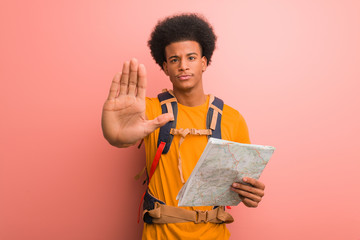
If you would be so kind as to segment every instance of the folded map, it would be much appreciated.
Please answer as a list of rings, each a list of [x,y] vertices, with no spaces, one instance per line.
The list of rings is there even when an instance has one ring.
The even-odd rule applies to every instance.
[[[258,179],[273,153],[275,149],[275,147],[250,144],[243,144],[214,138],[210,138],[205,149],[202,154],[189,178],[179,192],[176,199],[179,200],[178,206],[237,206],[241,201],[238,194],[229,189],[233,182],[242,182],[242,177],[248,177]]]

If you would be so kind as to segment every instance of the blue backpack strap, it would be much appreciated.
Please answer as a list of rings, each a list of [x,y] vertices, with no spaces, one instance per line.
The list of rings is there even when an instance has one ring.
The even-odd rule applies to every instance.
[[[170,133],[171,128],[176,128],[178,110],[176,98],[170,93],[168,91],[158,94],[158,98],[160,102],[163,115],[165,113],[172,112],[174,116],[174,120],[170,121],[160,128],[160,129],[157,146],[159,147],[159,146],[161,142],[165,142],[166,144],[162,153],[165,154],[169,151],[173,137]]]
[[[207,138],[211,137],[221,139],[221,122],[222,112],[224,104],[223,100],[220,99],[216,97],[211,96],[210,99],[209,107],[207,115],[206,127],[212,130],[212,135]]]

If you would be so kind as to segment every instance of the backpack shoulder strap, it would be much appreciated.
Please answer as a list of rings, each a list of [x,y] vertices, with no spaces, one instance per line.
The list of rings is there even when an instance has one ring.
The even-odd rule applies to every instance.
[[[224,104],[223,100],[212,95],[210,95],[209,107],[207,115],[206,126],[207,128],[212,130],[212,135],[210,136],[209,134],[208,138],[211,137],[221,139],[221,124],[222,112]]]
[[[174,95],[169,91],[165,91],[157,95],[160,102],[162,113],[173,113],[174,117],[174,121],[170,121],[160,128],[157,144],[158,148],[161,142],[165,142],[166,144],[162,153],[166,154],[169,151],[173,137],[170,133],[171,128],[176,128],[177,118],[178,109],[177,105],[177,101]]]

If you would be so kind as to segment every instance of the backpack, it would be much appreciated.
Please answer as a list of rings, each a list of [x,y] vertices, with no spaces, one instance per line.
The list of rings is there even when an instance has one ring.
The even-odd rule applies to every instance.
[[[170,148],[174,135],[181,135],[179,147],[187,135],[207,135],[208,138],[212,137],[221,139],[221,121],[223,106],[224,104],[222,100],[210,94],[209,106],[207,114],[206,123],[207,129],[176,129],[178,109],[176,97],[171,90],[164,90],[158,96],[162,111],[162,114],[167,113],[173,113],[174,117],[174,121],[170,121],[160,128],[157,145],[157,149],[148,177],[148,185],[152,177],[158,164],[162,154],[167,154]],[[143,221],[149,224],[154,223],[174,223],[191,221],[197,223],[202,222],[225,223],[230,223],[234,221],[231,215],[225,212],[224,207],[215,207],[211,210],[205,213],[197,211],[188,210],[167,205],[163,202],[151,195],[148,190],[143,194],[142,201],[144,201],[143,208]],[[179,154],[179,169],[182,183],[185,183],[182,172],[180,151]],[[140,207],[139,209],[139,213],[138,217],[140,217]]]

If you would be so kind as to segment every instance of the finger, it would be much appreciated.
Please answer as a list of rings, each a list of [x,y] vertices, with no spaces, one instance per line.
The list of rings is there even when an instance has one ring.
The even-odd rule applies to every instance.
[[[255,202],[250,199],[243,197],[240,195],[239,196],[243,204],[248,207],[257,207],[259,203]]]
[[[130,62],[130,73],[128,87],[128,94],[131,95],[135,95],[136,93],[136,88],[138,80],[138,64],[137,59],[133,58]]]
[[[259,196],[246,191],[241,190],[233,188],[232,189],[232,190],[240,195],[240,197],[247,198],[255,202],[260,202],[262,199],[263,198]]]
[[[260,203],[250,200],[252,199],[244,198],[242,202],[244,202],[242,203],[248,207],[252,207],[254,208],[258,207],[258,204]]]
[[[145,130],[146,135],[150,134],[158,128],[164,125],[168,122],[174,120],[174,118],[173,114],[169,113],[165,113],[152,120],[148,120],[147,123]]]
[[[264,190],[250,186],[239,183],[233,183],[232,186],[234,188],[240,190],[246,191],[252,193],[261,197],[265,196],[264,195]]]
[[[137,91],[137,97],[142,98],[140,99],[145,99],[146,93],[147,80],[146,77],[146,70],[144,65],[143,64],[139,64],[138,70],[138,74]]]
[[[116,98],[118,94],[120,86],[119,81],[120,83],[121,72],[120,72],[116,74],[113,79],[112,82],[109,93],[108,98],[109,100],[112,99]]]
[[[255,187],[263,190],[265,189],[265,185],[261,182],[253,178],[245,177],[244,176],[243,181],[250,184]]]
[[[129,61],[125,61],[123,65],[122,73],[120,81],[120,89],[119,94],[122,95],[126,95],[128,90],[128,83],[129,79],[130,65]]]

